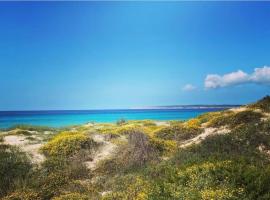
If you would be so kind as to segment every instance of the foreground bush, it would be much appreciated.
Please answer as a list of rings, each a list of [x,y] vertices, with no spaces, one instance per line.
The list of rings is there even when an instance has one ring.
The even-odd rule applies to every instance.
[[[43,199],[50,199],[53,197],[58,196],[64,192],[68,191],[72,189],[74,185],[73,183],[77,180],[90,179],[90,173],[84,164],[82,160],[78,159],[68,159],[61,157],[49,157],[41,166],[36,172],[31,181],[31,187],[38,191],[39,196]],[[80,184],[75,184],[78,186]]]
[[[269,198],[270,190],[268,186],[270,179],[270,168],[261,166],[252,165],[240,160],[233,161],[229,161],[211,162],[205,162],[183,167],[164,167],[160,173],[161,177],[157,180],[155,180],[155,183],[160,184],[156,189],[159,191],[167,191],[162,194],[155,191],[153,199],[212,199],[210,198],[217,199],[265,199]]]
[[[2,199],[4,200],[42,200],[39,196],[37,192],[31,190],[25,189],[24,190],[20,190],[13,192],[7,196]]]
[[[142,166],[147,162],[153,160],[157,157],[157,152],[150,142],[149,138],[147,135],[140,131],[134,131],[133,133],[129,134],[128,139],[128,145],[126,149],[124,150],[123,155],[123,161],[128,165],[132,165],[133,167],[138,166],[136,167]]]
[[[77,193],[72,193],[68,194],[62,195],[58,197],[55,197],[51,200],[89,200],[90,198],[86,195],[81,194]]]
[[[32,166],[30,161],[26,154],[18,150],[17,148],[7,145],[0,144],[0,198],[10,191],[14,190],[15,187],[22,182],[27,178],[32,169]]]
[[[270,168],[251,164],[242,160],[226,160],[222,161],[205,161],[200,163],[181,165],[165,164],[149,167],[147,171],[140,175],[128,175],[120,177],[111,185],[111,192],[104,196],[104,199],[109,200],[126,200],[130,199],[159,200],[176,200],[180,199],[189,200],[207,200],[211,199],[220,200],[244,200],[265,199],[269,199],[270,195],[270,188],[268,187],[270,182]]]
[[[103,197],[102,200],[144,200],[148,199],[150,192],[150,186],[149,182],[144,179],[143,177],[137,176],[125,176],[120,178],[115,182],[114,183],[114,188],[112,188],[118,192],[110,192]]]

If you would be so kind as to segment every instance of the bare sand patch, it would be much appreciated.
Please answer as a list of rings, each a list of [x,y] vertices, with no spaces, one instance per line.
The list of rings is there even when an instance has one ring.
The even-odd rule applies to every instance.
[[[204,132],[197,136],[191,139],[184,141],[180,146],[181,148],[185,148],[190,146],[194,144],[198,144],[200,143],[208,137],[208,136],[215,135],[225,134],[230,132],[230,130],[224,127],[219,129],[215,128],[206,128],[205,127]]]
[[[154,123],[158,126],[169,126],[169,123],[166,121],[154,121]]]
[[[102,145],[98,150],[98,151],[94,156],[92,160],[93,161],[89,161],[85,162],[86,165],[88,169],[94,170],[99,162],[102,160],[108,159],[109,157],[113,155],[117,146],[118,145],[113,144],[112,142],[108,141],[105,140],[105,136],[103,135],[93,135],[93,140],[98,143],[101,143]]]
[[[247,107],[238,107],[236,108],[232,108],[228,110],[232,111],[236,113],[241,112],[248,110],[247,109]]]
[[[40,147],[44,144],[40,143],[32,144],[31,141],[28,140],[26,136],[20,135],[8,135],[3,138],[4,142],[4,144],[6,144],[19,147],[21,150],[27,153],[31,156],[32,160],[31,161],[38,164],[44,161],[45,160],[45,156],[39,152]]]

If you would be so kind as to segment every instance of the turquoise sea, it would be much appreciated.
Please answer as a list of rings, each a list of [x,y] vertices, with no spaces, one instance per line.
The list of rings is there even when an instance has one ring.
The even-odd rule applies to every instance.
[[[206,112],[216,111],[226,109],[224,108],[185,108],[181,109],[132,109],[110,110],[73,110],[51,111],[0,111],[0,128],[8,128],[17,125],[25,124],[30,125],[34,125],[56,127],[61,127],[66,126],[83,124],[89,122],[115,122],[120,119],[131,120],[143,120],[147,119],[164,121],[162,120],[184,120],[192,118]]]

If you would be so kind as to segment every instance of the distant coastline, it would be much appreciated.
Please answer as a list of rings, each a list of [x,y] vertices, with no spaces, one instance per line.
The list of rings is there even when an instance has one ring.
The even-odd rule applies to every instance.
[[[201,104],[203,105],[179,105],[163,106],[153,106],[139,107],[129,108],[134,110],[139,109],[137,110],[144,109],[226,109],[238,107],[243,106],[241,105],[226,105],[228,104],[220,105],[205,105]]]

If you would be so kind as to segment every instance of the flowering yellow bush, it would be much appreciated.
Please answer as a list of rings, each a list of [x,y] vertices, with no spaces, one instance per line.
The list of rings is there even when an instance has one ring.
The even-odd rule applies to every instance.
[[[117,131],[116,129],[117,133],[125,135],[132,133],[137,130],[140,129],[140,126],[132,124],[127,124],[129,125],[125,125],[118,128],[117,127]]]
[[[171,153],[175,151],[177,149],[177,145],[176,141],[172,140],[166,140],[158,138],[152,137],[150,140],[151,144],[153,145],[155,149],[157,149],[161,152],[167,153]]]
[[[46,144],[41,148],[42,152],[46,155],[53,156],[69,156],[73,155],[77,152],[82,149],[89,149],[94,146],[95,142],[84,134],[79,132],[62,132],[53,138]]]
[[[114,192],[110,192],[107,194],[103,196],[102,200],[144,200],[148,199],[148,195],[150,192],[150,186],[149,182],[145,181],[142,177],[136,176],[134,177],[128,177],[127,180],[121,180],[124,181],[122,184],[128,186],[124,189],[126,190],[121,190]]]
[[[243,192],[243,188],[242,190],[241,188],[237,190],[235,189],[231,189],[224,187],[225,188],[211,189],[213,188],[206,189],[201,191],[201,194],[202,200],[226,200],[233,199],[235,193],[239,193],[239,195]]]
[[[198,119],[199,120],[201,124],[206,123],[213,119],[214,118],[219,116],[222,115],[222,112],[207,112],[209,113],[205,113],[200,115],[195,119]]]
[[[191,119],[184,123],[184,127],[190,129],[199,129],[200,128],[200,124],[201,124],[200,120],[196,118],[192,119]]]

